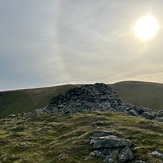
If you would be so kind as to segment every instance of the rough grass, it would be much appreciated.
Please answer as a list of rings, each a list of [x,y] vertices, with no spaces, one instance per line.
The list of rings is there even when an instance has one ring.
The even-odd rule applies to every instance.
[[[102,163],[102,160],[98,158],[92,157],[92,159],[84,162],[84,158],[89,155],[92,149],[89,143],[90,141],[90,132],[93,130],[103,130],[113,131],[117,136],[130,139],[135,145],[134,154],[135,158],[143,159],[150,163],[159,163],[161,162],[149,154],[154,150],[158,150],[163,151],[163,123],[155,121],[151,121],[140,118],[137,118],[120,113],[100,112],[93,112],[91,113],[83,113],[71,115],[60,114],[56,114],[44,115],[39,118],[26,119],[26,120],[14,118],[6,118],[0,120],[0,162],[5,163],[13,162],[16,163],[35,163],[39,162],[44,163],[81,163],[85,162],[92,163]]]
[[[123,81],[125,82],[121,82],[110,85],[119,95],[122,100],[129,103],[137,105],[141,105],[146,107],[151,108],[155,110],[163,110],[163,84],[146,82],[130,81]]]
[[[42,88],[33,89],[19,90],[12,91],[0,92],[0,118],[6,117],[8,115],[14,113],[14,114],[16,113],[29,112],[42,107],[46,106],[49,102],[52,97],[59,94],[61,92],[65,92],[66,90],[71,88],[75,86],[76,85],[61,85],[63,86],[59,86]]]

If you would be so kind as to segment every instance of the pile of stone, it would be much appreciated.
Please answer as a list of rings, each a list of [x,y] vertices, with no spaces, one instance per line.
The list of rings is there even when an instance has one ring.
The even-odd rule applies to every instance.
[[[97,110],[101,111],[110,110],[114,110],[119,106],[123,103],[122,102],[116,93],[117,92],[112,91],[112,89],[106,85],[101,83],[96,83],[98,84],[83,85],[69,90],[63,95],[64,94],[60,94],[52,99],[49,105],[48,104],[48,109],[63,112],[73,112],[90,111]]]
[[[133,146],[130,140],[116,137],[113,133],[113,132],[97,130],[95,131],[93,131],[91,135],[91,139],[90,144],[92,144],[93,150],[90,154],[92,156],[103,158],[103,159],[105,163],[109,163],[126,162],[131,160],[135,157],[133,157],[132,146]]]
[[[154,113],[148,108],[143,107],[141,106],[137,106],[123,102],[116,93],[116,92],[111,89],[112,88],[107,85],[102,83],[95,83],[97,84],[82,85],[68,90],[65,94],[61,94],[61,93],[57,96],[54,97],[49,104],[49,105],[42,110],[38,110],[40,111],[49,112],[57,112],[55,111],[66,113],[86,112],[89,111],[105,111],[122,112],[126,113],[132,116],[142,116],[146,118],[151,120],[155,119],[159,121],[163,121],[163,112]]]

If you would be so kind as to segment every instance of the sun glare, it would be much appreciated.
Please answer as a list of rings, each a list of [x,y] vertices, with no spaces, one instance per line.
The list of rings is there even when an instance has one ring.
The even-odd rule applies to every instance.
[[[136,22],[136,23],[134,27],[134,30],[137,37],[143,41],[146,41],[151,39],[157,34],[159,26],[157,20],[152,16],[145,16],[141,18]]]

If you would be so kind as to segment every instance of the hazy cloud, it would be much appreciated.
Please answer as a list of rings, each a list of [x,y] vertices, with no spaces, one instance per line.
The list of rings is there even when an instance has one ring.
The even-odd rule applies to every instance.
[[[163,12],[161,7],[163,4],[162,0],[139,0],[135,1],[125,0],[77,0],[18,0],[0,0],[0,7],[0,70],[1,77],[0,84],[0,90],[33,87],[47,86],[56,84],[71,83],[103,82],[110,83],[122,80],[146,80],[159,82],[163,82],[163,78],[162,69],[163,71],[162,61],[163,57],[162,52],[163,30],[162,31]],[[160,26],[159,33],[154,39],[144,43],[138,40],[134,35],[133,26],[137,19],[149,13],[158,19]]]

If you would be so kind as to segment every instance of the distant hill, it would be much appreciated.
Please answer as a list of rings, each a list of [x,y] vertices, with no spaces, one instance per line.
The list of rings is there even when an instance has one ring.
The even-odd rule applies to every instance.
[[[49,102],[52,97],[60,93],[60,92],[64,92],[68,89],[76,86],[74,85],[63,85],[61,86],[48,87],[42,88],[30,89],[18,90],[12,91],[0,92],[0,117],[4,117],[12,113],[17,113],[33,111],[35,109],[46,106]]]
[[[49,102],[52,97],[59,94],[64,92],[69,89],[76,86],[77,85],[63,85],[61,86],[57,86],[41,88],[32,89],[18,90],[12,91],[0,92],[0,117],[4,117],[12,113],[15,113],[28,112],[38,108],[46,106]],[[109,85],[119,94],[121,99],[125,102],[131,103],[137,105],[142,105],[156,110],[163,109],[163,84],[146,82],[130,81],[126,81],[117,83]]]
[[[122,81],[124,82],[119,82],[111,85],[111,86],[119,95],[122,100],[129,103],[137,105],[141,105],[157,110],[163,110],[163,84],[157,83],[148,82],[132,81]]]

